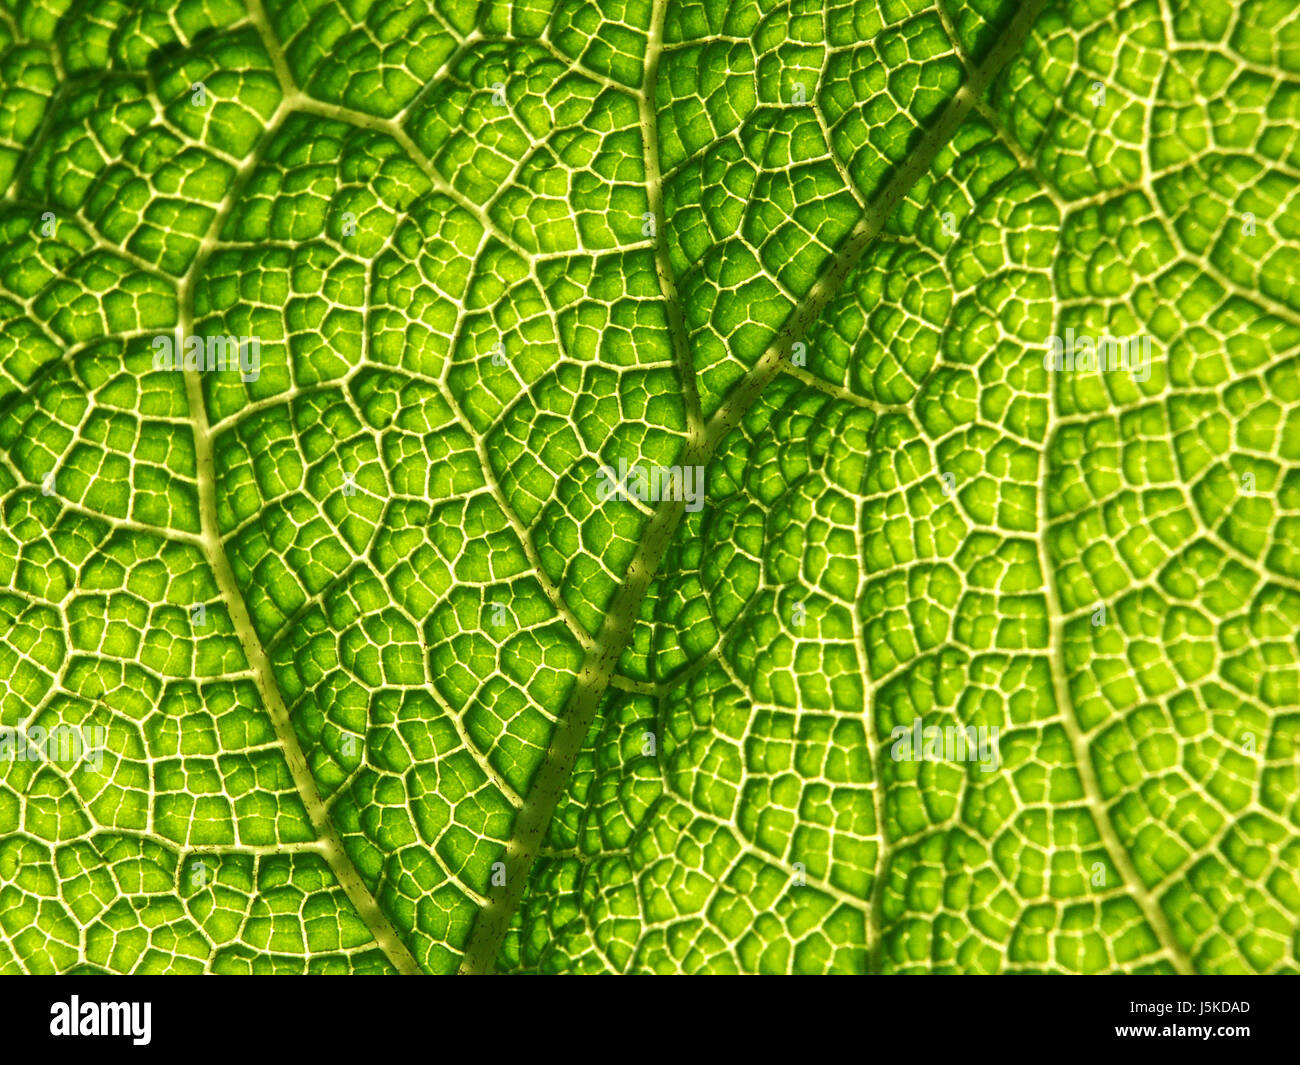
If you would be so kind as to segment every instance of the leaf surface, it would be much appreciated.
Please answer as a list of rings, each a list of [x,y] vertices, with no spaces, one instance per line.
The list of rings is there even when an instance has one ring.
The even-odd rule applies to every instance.
[[[0,615],[0,723],[10,729],[103,729],[102,759],[0,761],[0,969],[18,971],[1280,972],[1297,969],[1300,631],[1300,303],[1293,223],[1298,51],[1285,5],[627,1],[152,4],[122,0],[0,17]],[[1149,372],[1047,369],[1051,337],[1149,337]],[[996,729],[996,761],[898,759],[898,737],[915,727]],[[160,367],[159,339],[258,338],[257,370]],[[701,469],[700,504],[608,492],[607,469]]]

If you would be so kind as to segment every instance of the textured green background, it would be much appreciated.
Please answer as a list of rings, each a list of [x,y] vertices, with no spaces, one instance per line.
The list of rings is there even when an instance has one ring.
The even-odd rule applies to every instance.
[[[1300,965],[1300,21],[1290,0],[1028,3],[977,2],[888,0],[265,0],[3,0],[0,40],[0,723],[105,727],[103,766],[0,761],[0,971],[454,971],[476,948],[505,971],[1294,972]],[[704,463],[706,507],[656,527],[650,506],[599,496],[599,466]],[[891,761],[890,731],[914,720],[1000,728],[1002,768]],[[1066,331],[1153,337],[1151,377],[1043,370],[1046,338]],[[153,371],[151,339],[160,334],[260,336],[260,377]],[[526,883],[491,884],[521,811],[557,806]],[[555,725],[585,705],[595,716],[562,791],[544,783]],[[497,933],[475,917],[496,899]]]

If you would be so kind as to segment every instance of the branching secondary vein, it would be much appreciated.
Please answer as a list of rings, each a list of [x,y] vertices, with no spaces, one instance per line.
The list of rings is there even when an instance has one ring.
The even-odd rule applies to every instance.
[[[194,440],[197,489],[200,512],[202,547],[253,675],[254,682],[281,746],[288,769],[321,845],[322,854],[363,922],[367,925],[376,942],[399,972],[412,975],[421,971],[419,965],[382,910],[350,860],[319,791],[296,734],[268,655],[257,633],[225,550],[219,525],[214,470],[213,434],[208,422],[200,371],[186,368],[184,375]],[[196,283],[217,245],[220,231],[283,119],[291,110],[283,100],[256,146],[240,166],[205,235],[193,262],[178,286],[177,344],[192,332]]]

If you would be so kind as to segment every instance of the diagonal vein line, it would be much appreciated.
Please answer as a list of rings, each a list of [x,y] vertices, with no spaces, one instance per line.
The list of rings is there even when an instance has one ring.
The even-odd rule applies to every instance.
[[[255,685],[279,740],[292,780],[320,842],[322,854],[351,903],[391,963],[403,974],[420,973],[420,967],[354,866],[331,819],[295,731],[268,654],[258,636],[222,541],[216,498],[214,440],[204,401],[201,371],[186,368],[184,378],[193,431],[202,546],[250,668]],[[182,350],[184,339],[193,329],[196,283],[218,245],[220,233],[240,196],[291,108],[291,99],[284,97],[257,144],[239,168],[211,222],[192,263],[178,286],[177,351]]]
[[[1180,974],[1194,974],[1195,967],[1178,940],[1157,896],[1145,884],[1115,827],[1091,755],[1089,739],[1078,718],[1069,684],[1069,675],[1064,656],[1066,613],[1062,606],[1055,569],[1047,542],[1051,522],[1047,504],[1047,485],[1052,444],[1060,423],[1049,383],[1047,422],[1043,437],[1038,487],[1035,543],[1049,617],[1048,659],[1054,703],[1069,741],[1089,811],[1105,849],[1119,873],[1124,889],[1138,905],[1160,946]],[[1063,219],[1068,205],[1054,185],[992,110],[981,101],[977,106],[980,114],[1015,157],[1020,168],[1030,174],[1060,209]],[[945,31],[964,63],[969,63],[946,14],[939,8]]]
[[[1179,973],[1186,975],[1194,973],[1194,966],[1180,945],[1158,900],[1146,886],[1114,826],[1092,759],[1088,739],[1080,725],[1070,690],[1064,654],[1065,621],[1054,568],[1047,545],[1047,535],[1050,523],[1047,505],[1048,462],[1055,429],[1052,418],[1054,407],[1049,398],[1047,428],[1044,439],[1037,507],[1037,535],[1035,539],[1050,623],[1048,660],[1054,701],[1063,728],[1069,740],[1090,813],[1104,847],[1132,898],[1137,904],[1159,943]]]
[[[319,838],[311,849],[322,855],[378,946],[400,973],[417,974],[422,970],[350,860],[309,767],[275,677],[270,658],[256,632],[221,538],[216,497],[214,450],[215,429],[208,420],[199,370],[183,371],[194,445],[201,532],[197,537],[180,536],[175,530],[161,530],[174,539],[198,545],[212,573],[247,660],[251,677],[271,721],[297,793]],[[176,282],[178,351],[193,328],[195,284],[218,245],[221,230],[276,133],[299,98],[281,55],[259,4],[255,4],[252,20],[274,64],[284,90],[282,99],[250,154],[237,164],[235,176],[218,206],[189,268]],[[3,197],[3,202],[22,205],[18,191],[41,146],[50,136],[57,104],[67,79],[61,77],[59,89],[48,103],[40,130]],[[95,239],[96,246],[128,260],[140,269],[156,273],[155,268]],[[78,351],[76,345],[53,363],[60,366]],[[10,396],[0,410],[8,409],[13,400]],[[47,370],[43,366],[34,379],[39,380]],[[116,522],[117,527],[133,527],[130,523]]]
[[[684,500],[663,501],[647,524],[622,586],[616,593],[593,647],[589,650],[541,765],[535,774],[505,850],[505,885],[493,890],[490,902],[476,916],[460,971],[464,974],[489,974],[524,891],[530,871],[602,697],[631,634],[641,603],[684,514]],[[1020,7],[1001,37],[952,98],[906,160],[895,171],[760,358],[710,418],[702,433],[693,434],[683,454],[683,465],[703,465],[724,437],[737,425],[784,364],[793,344],[803,337],[835,295],[908,190],[926,172],[998,72],[1019,49],[1047,0],[1031,0]],[[667,0],[656,0],[648,43],[649,64],[657,63]],[[653,88],[648,76],[643,95]]]

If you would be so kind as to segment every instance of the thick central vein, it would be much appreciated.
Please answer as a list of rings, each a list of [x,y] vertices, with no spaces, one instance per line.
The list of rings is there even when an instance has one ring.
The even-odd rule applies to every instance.
[[[533,779],[505,850],[505,885],[494,890],[487,905],[477,914],[460,971],[466,974],[492,973],[499,950],[524,892],[530,872],[603,695],[631,635],[640,606],[685,513],[683,500],[662,501],[644,528],[641,541],[595,641],[588,652],[542,762]],[[740,380],[700,433],[690,435],[682,457],[683,466],[706,465],[723,439],[735,428],[787,360],[793,345],[804,337],[842,285],[909,189],[929,170],[940,150],[950,141],[979,96],[1020,47],[1047,0],[1032,0],[1021,7],[997,42],[960,87],[906,159],[895,168],[893,174],[824,267],[813,286],[788,315],[784,325],[751,370]],[[656,0],[647,47],[647,75],[642,84],[642,106],[654,106],[666,0]],[[682,321],[675,285],[663,294],[676,312],[669,321],[677,329]],[[684,336],[673,338],[678,349],[690,339]],[[658,153],[654,143],[645,146],[646,154]]]

